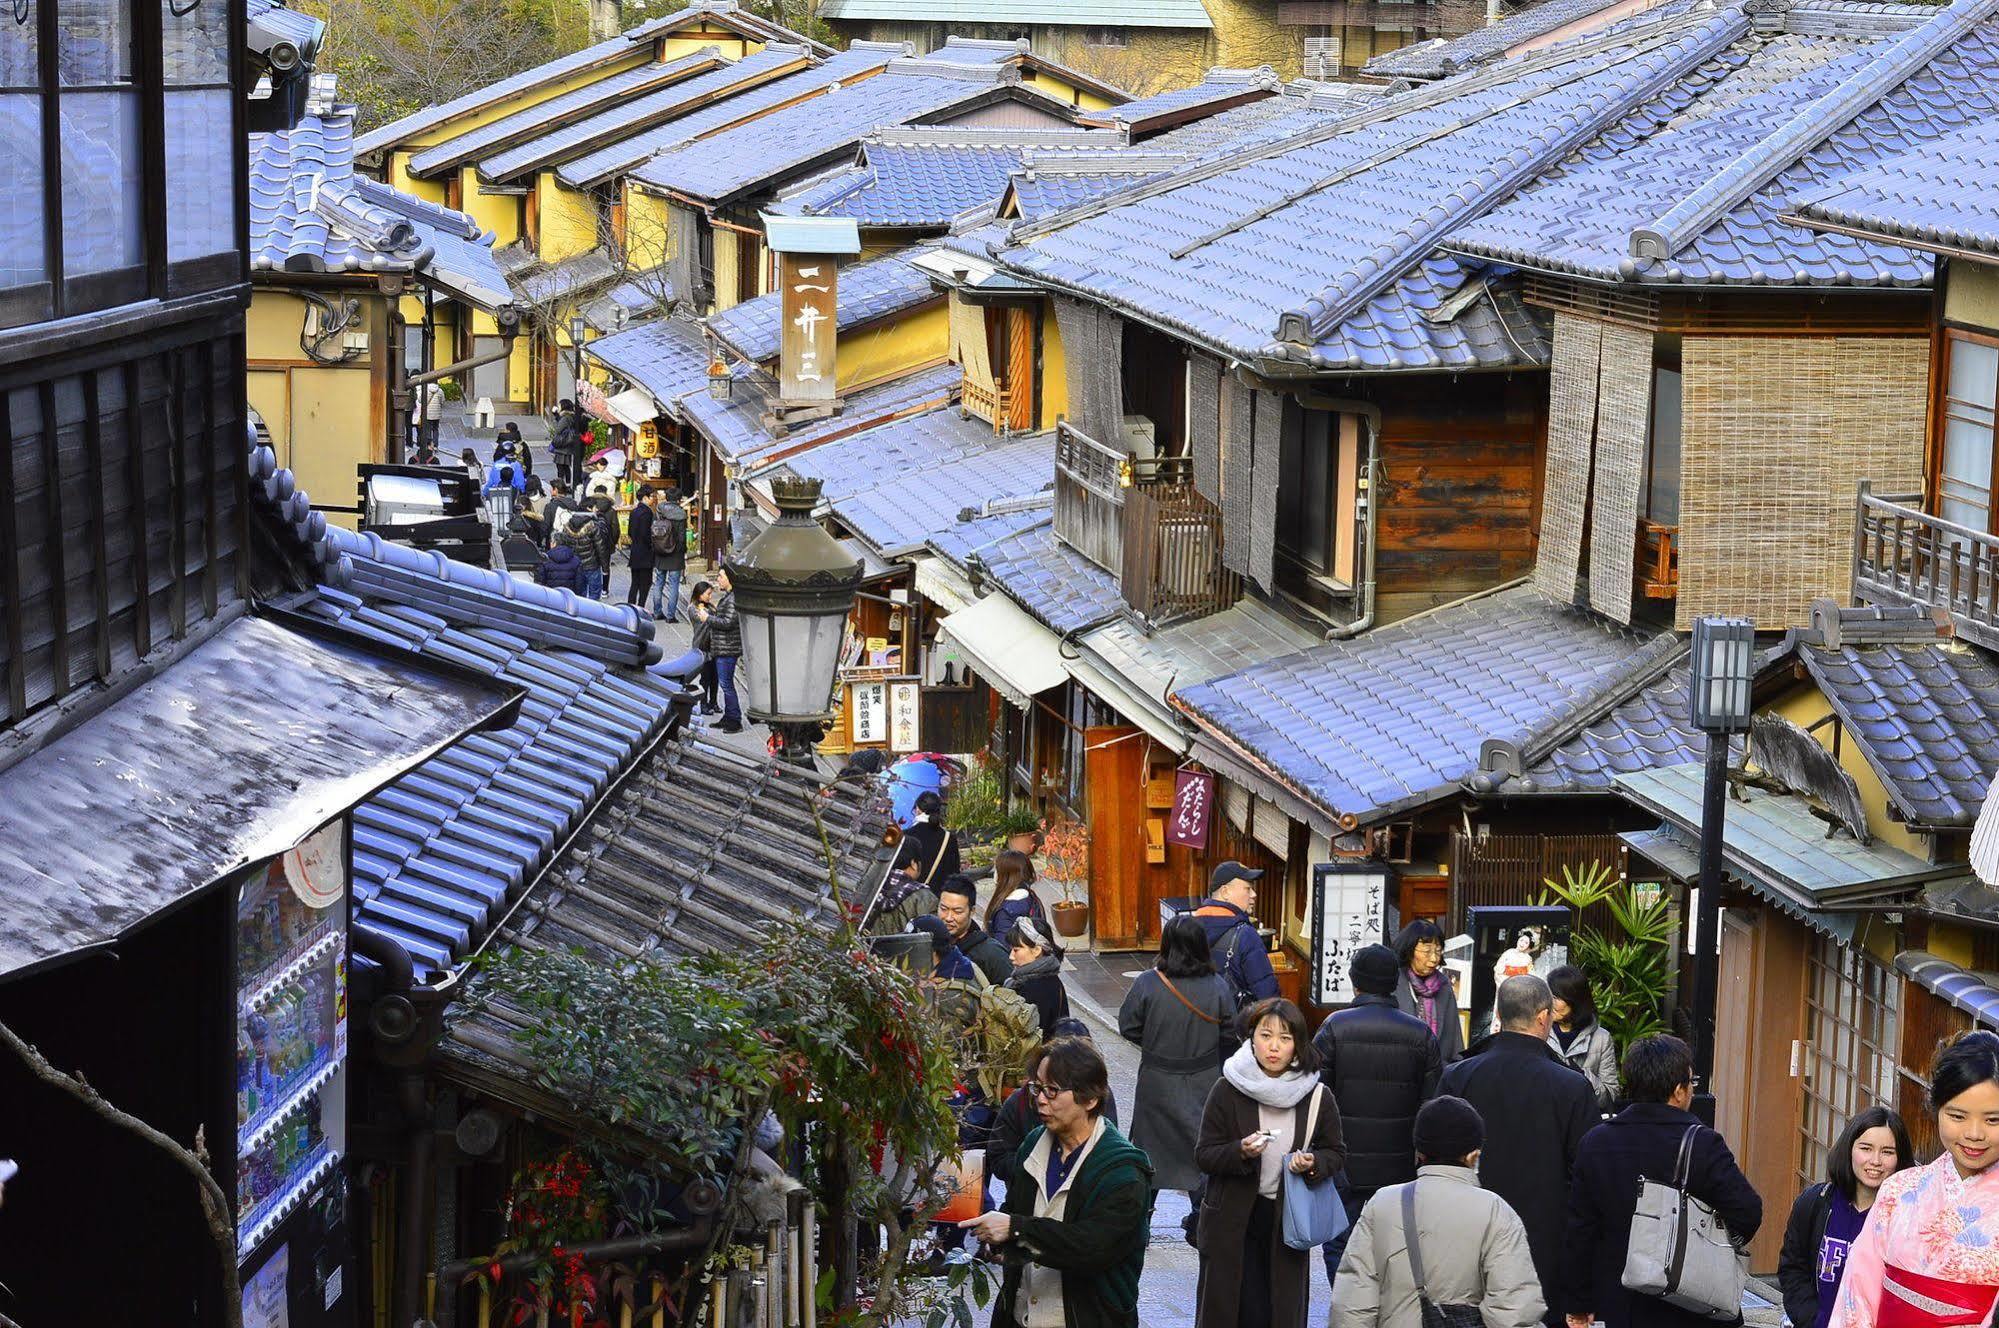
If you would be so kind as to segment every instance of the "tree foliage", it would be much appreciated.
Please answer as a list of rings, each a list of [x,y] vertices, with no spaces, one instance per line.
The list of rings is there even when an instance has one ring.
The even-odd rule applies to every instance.
[[[1609,867],[1599,862],[1579,871],[1564,865],[1561,880],[1544,879],[1545,892],[1536,903],[1565,903],[1578,917],[1599,902],[1608,909],[1616,925],[1614,933],[1580,925],[1571,934],[1571,958],[1588,978],[1602,1025],[1612,1035],[1620,1055],[1632,1041],[1665,1031],[1663,1007],[1671,978],[1676,922],[1663,893],[1655,899],[1641,896],[1636,886],[1620,880]]]

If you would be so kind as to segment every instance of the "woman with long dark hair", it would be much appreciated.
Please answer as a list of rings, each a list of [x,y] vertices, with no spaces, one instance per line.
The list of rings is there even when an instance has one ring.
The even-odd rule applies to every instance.
[[[1142,1049],[1129,1137],[1153,1159],[1157,1187],[1192,1192],[1202,1181],[1193,1159],[1201,1115],[1228,1052],[1234,1049],[1233,1022],[1237,1007],[1228,983],[1217,974],[1204,927],[1192,914],[1178,914],[1165,924],[1155,965],[1134,981],[1119,1010],[1119,1032]]]
[[[1853,1116],[1828,1153],[1828,1180],[1808,1187],[1797,1198],[1788,1221],[1779,1262],[1779,1277],[1786,1313],[1794,1328],[1827,1328],[1836,1303],[1850,1248],[1862,1230],[1881,1187],[1888,1177],[1916,1163],[1909,1135],[1899,1114],[1877,1105]]]
[[[1064,952],[1049,933],[1029,918],[1015,923],[1005,939],[1013,969],[1002,985],[1016,992],[1037,1010],[1044,1039],[1052,1038],[1055,1025],[1070,1015],[1069,1001],[1060,974]]]
[[[700,682],[703,697],[699,712],[706,716],[722,713],[718,702],[719,680],[715,656],[711,647],[709,617],[714,587],[709,581],[702,580],[695,583],[689,595],[690,614],[693,620],[690,646],[703,652]]]
[[[1594,1091],[1599,1111],[1609,1112],[1620,1093],[1616,1043],[1608,1031],[1601,1023],[1588,977],[1577,967],[1562,964],[1548,973],[1546,980],[1553,996],[1552,1019],[1548,1041],[1552,1050],[1569,1067],[1585,1075]]]
[[[1447,972],[1442,967],[1445,937],[1437,922],[1419,918],[1402,928],[1393,941],[1400,967],[1396,995],[1398,1008],[1423,1020],[1437,1038],[1441,1062],[1448,1065],[1463,1055],[1465,1043],[1456,995]]]
[[[994,859],[994,884],[984,925],[986,934],[1003,938],[1009,934],[1014,924],[1024,919],[1032,919],[1046,931],[1047,920],[1043,906],[1033,887],[1037,876],[1030,856],[1017,850],[1007,849],[999,852]]]
[[[1999,1036],[1985,1029],[1963,1034],[1940,1055],[1931,1073],[1928,1101],[1944,1151],[1933,1163],[1896,1172],[1882,1183],[1858,1238],[1850,1248],[1830,1328],[1969,1328],[1989,1322],[1999,1295],[1999,1040]]]

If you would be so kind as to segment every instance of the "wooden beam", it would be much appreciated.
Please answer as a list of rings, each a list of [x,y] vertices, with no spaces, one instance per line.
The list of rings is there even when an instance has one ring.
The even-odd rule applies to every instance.
[[[88,504],[89,537],[92,554],[92,577],[95,612],[95,673],[100,682],[109,679],[111,672],[111,656],[108,545],[104,504],[100,501]],[[86,474],[96,476],[104,475],[98,375],[94,371],[82,375],[84,410],[83,424]]]
[[[19,718],[26,713],[24,630],[18,557],[8,556],[0,570],[0,593],[4,593],[7,681],[10,717]],[[18,548],[16,511],[17,491],[14,460],[16,440],[12,424],[10,395],[0,392],[0,441],[6,447],[4,485],[0,487],[0,546],[10,551]]]
[[[142,377],[137,360],[129,360],[122,367],[126,415],[128,491],[130,499],[127,517],[132,547],[132,569],[135,589],[133,633],[137,657],[143,659],[152,651],[152,634],[147,495],[144,464],[145,436],[141,406]]]
[[[177,638],[186,632],[185,539],[185,489],[188,465],[182,385],[183,373],[182,352],[176,349],[165,356],[167,387],[165,407],[170,448],[168,509],[169,523],[168,552],[171,578],[170,615],[172,634]]]
[[[214,342],[202,341],[196,351],[196,361],[200,375],[200,389],[196,396],[201,426],[199,430],[202,478],[204,559],[202,582],[205,616],[214,617],[219,607],[218,567],[219,543],[218,446],[221,440],[216,438]]]
[[[61,494],[60,441],[53,380],[45,380],[40,386],[44,467],[43,501],[45,521],[44,543],[48,564],[50,609],[52,628],[51,657],[53,697],[60,697],[70,690],[67,575]]]

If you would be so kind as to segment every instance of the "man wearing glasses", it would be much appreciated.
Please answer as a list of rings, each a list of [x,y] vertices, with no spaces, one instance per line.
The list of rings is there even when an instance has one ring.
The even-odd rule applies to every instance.
[[[1025,1087],[1042,1123],[1022,1144],[1018,1168],[1001,1209],[959,1224],[997,1251],[1007,1266],[992,1328],[1136,1328],[1138,1289],[1150,1227],[1152,1165],[1101,1113],[1109,1092],[1108,1070],[1098,1051],[1083,1038],[1062,1037],[1046,1044]]]

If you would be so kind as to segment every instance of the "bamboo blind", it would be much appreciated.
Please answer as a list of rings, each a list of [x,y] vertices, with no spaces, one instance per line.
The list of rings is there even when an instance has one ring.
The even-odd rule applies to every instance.
[[[1253,393],[1232,375],[1222,375],[1221,394],[1223,561],[1229,571],[1250,575],[1252,480],[1254,453],[1254,424]]]
[[[996,385],[993,375],[983,309],[953,297],[949,303],[949,326],[952,356],[961,366],[968,385],[989,395],[996,395]],[[992,420],[996,424],[1003,424],[1002,420]]]
[[[1631,621],[1638,512],[1645,468],[1653,372],[1653,339],[1651,333],[1607,324],[1602,328],[1596,426],[1589,571],[1589,603],[1596,610],[1626,625]]]
[[[1683,342],[1683,429],[1677,626],[1684,631],[1703,614],[1746,614],[1767,630],[1807,625],[1814,597],[1849,595],[1856,484],[1868,478],[1880,492],[1915,491],[1923,484],[1928,342],[1919,337],[1688,337]]]
[[[695,218],[691,212],[679,206],[667,205],[666,243],[668,271],[674,297],[683,302],[694,304],[698,302],[695,262],[698,243]]]
[[[1053,300],[1068,371],[1069,419],[1076,428],[1106,447],[1123,450],[1122,321],[1097,306],[1061,296]]]
[[[1214,358],[1196,353],[1189,356],[1189,408],[1188,431],[1195,491],[1218,507],[1221,503],[1222,483],[1221,441],[1219,417],[1222,365]]]
[[[1551,395],[1541,532],[1533,583],[1546,593],[1564,601],[1573,600],[1580,564],[1590,475],[1604,325],[1559,311],[1555,315],[1550,391]]]
[[[1282,395],[1273,392],[1258,391],[1253,394],[1255,400],[1248,575],[1267,591],[1273,587],[1279,483],[1281,472],[1281,445],[1284,410]]]

